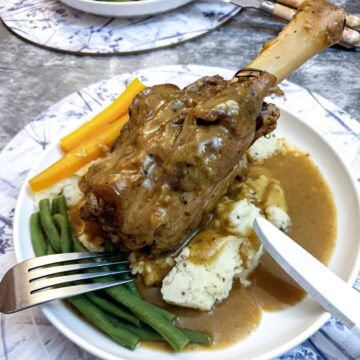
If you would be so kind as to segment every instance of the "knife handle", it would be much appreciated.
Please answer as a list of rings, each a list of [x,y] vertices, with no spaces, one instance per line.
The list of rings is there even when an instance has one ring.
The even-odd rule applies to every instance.
[[[262,1],[260,6],[260,10],[264,11],[270,14],[275,17],[283,20],[290,21],[295,14],[296,10],[286,6],[270,1]],[[360,32],[348,28],[344,28],[344,32],[343,32],[341,44],[348,46],[360,46]],[[294,3],[297,1],[293,1]]]

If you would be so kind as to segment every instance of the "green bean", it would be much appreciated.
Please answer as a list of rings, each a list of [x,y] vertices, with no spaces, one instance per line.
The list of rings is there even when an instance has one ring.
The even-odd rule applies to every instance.
[[[155,312],[159,313],[162,317],[172,323],[174,322],[177,316],[176,314],[169,312],[169,311],[162,308],[158,306],[156,306],[150,303],[148,303],[149,307]]]
[[[138,297],[140,297],[140,295],[138,291],[134,281],[126,283],[122,286],[124,286],[131,292]],[[117,279],[126,280],[130,280],[134,278],[128,273],[123,273],[115,276]],[[117,265],[113,265],[111,269],[119,271],[127,269],[126,268],[126,266],[119,264]],[[120,257],[114,256],[116,257],[109,259],[112,260],[117,261],[120,259],[121,261],[121,257]]]
[[[189,339],[191,343],[206,345],[210,345],[213,343],[213,339],[211,335],[210,334],[206,332],[183,328],[179,328]]]
[[[67,218],[68,217],[67,208],[67,204],[66,199],[64,195],[61,195],[53,199],[57,201],[57,205],[58,213],[62,215]]]
[[[53,199],[51,203],[51,215],[54,216],[54,215],[59,213],[58,200],[58,198],[57,197]]]
[[[124,286],[118,286],[106,289],[105,290],[106,293],[115,300],[127,308],[140,320],[141,320],[155,330],[171,345],[175,351],[182,351],[185,346],[189,343],[188,337],[179,329],[173,326],[169,321],[173,321],[176,316],[162,309],[160,309],[142,300],[141,298],[134,294]],[[80,244],[79,240],[73,237],[73,246],[76,251],[86,251],[84,247]],[[105,277],[94,279],[94,281],[98,282],[115,280],[115,277]],[[86,298],[84,297],[86,301],[92,305],[96,310],[102,314],[104,314],[99,308]],[[106,332],[96,320],[92,320],[88,319],[93,322],[101,329]],[[100,271],[102,270],[100,269],[87,270],[91,272]],[[111,323],[108,317],[107,321]],[[111,326],[116,328],[114,324]],[[89,314],[90,317],[93,314]]]
[[[165,341],[162,336],[152,329],[153,328],[147,327],[135,328],[133,325],[132,327],[128,327],[128,330],[137,336],[142,340],[149,341]]]
[[[75,299],[76,304],[73,297],[68,301],[74,305],[77,309],[81,313],[99,328],[106,333],[116,341],[122,345],[130,349],[134,349],[139,339],[133,332],[127,332],[126,329],[118,329],[112,325],[109,326],[108,313],[123,318],[132,323],[138,326],[140,325],[140,321],[136,317],[129,313],[129,314],[108,300],[102,298],[97,294],[95,292],[76,297],[81,299],[79,300]],[[75,251],[84,252],[88,251],[76,237],[72,237],[73,245]],[[127,336],[130,336],[131,343],[128,343]],[[119,331],[121,336],[119,339]],[[126,336],[124,340],[124,335]],[[136,342],[133,340],[136,339]]]
[[[124,285],[130,292],[138,297],[140,297],[138,290],[134,281],[132,281],[125,284]],[[121,279],[126,280],[130,280],[134,278],[128,273],[123,273],[118,276]],[[118,265],[113,266],[114,270],[124,270],[127,268],[123,265],[120,264]]]
[[[109,319],[112,323],[118,327],[121,327],[131,332],[142,340],[147,340],[164,341],[164,339],[159,334],[149,327],[148,326],[136,327],[130,324],[125,323],[125,322],[115,318],[111,317],[109,317]]]
[[[96,305],[105,312],[118,318],[120,318],[126,320],[130,323],[134,324],[137,327],[141,326],[140,325],[140,321],[136,317],[120,308],[120,307],[116,305],[110,301],[100,296],[98,292],[97,293],[91,292],[93,293],[88,293],[85,295],[88,299],[89,300]]]
[[[57,208],[59,213],[64,216],[65,220],[66,220],[69,233],[69,237],[70,235],[72,239],[71,251],[78,252],[88,252],[88,250],[79,240],[73,233],[70,223],[68,214],[67,209],[66,199],[64,195],[61,195],[54,199],[54,202],[56,199],[57,203]]]
[[[149,340],[164,341],[164,338],[159,334],[149,327],[140,327],[140,321],[132,315],[127,313],[123,310],[108,300],[101,297],[97,294],[93,293],[89,293],[84,296],[106,313],[128,321],[131,325],[110,316],[107,317],[113,324],[135,335],[142,340]],[[41,231],[40,216],[38,212],[31,215],[31,223],[32,239],[40,235],[41,239],[35,252],[37,256],[45,255],[45,253],[52,254],[54,252],[50,244],[47,244],[47,252],[46,249],[46,243]],[[211,344],[212,340],[209,334],[188,329],[179,329],[189,338],[191,343],[207,344]],[[150,304],[148,304],[154,311],[161,315],[166,319],[173,321],[176,315]],[[55,221],[59,223],[62,228],[65,224],[64,219],[62,215],[58,214],[54,217]]]
[[[46,243],[41,227],[40,212],[36,212],[31,215],[30,220],[30,229],[31,239],[34,250],[36,256],[42,256],[46,255]]]
[[[135,295],[139,297],[140,297],[140,295],[137,289],[135,282],[129,282],[123,285]],[[105,253],[106,252],[116,252],[116,245],[109,241],[106,241],[104,248]],[[128,280],[132,279],[132,278],[129,273],[124,273],[116,276],[117,279]],[[119,254],[108,260],[114,260],[114,261],[126,259],[127,258],[120,255],[122,254]],[[115,270],[125,270],[126,268],[125,266],[120,264],[121,265],[117,265],[113,266],[114,271]]]
[[[71,230],[68,225],[65,218],[62,214],[57,214],[53,216],[54,221],[57,223],[60,229],[61,250],[62,253],[67,253],[72,252],[73,246],[73,241],[72,239]]]
[[[75,252],[88,252],[88,249],[81,243],[77,237],[73,236],[73,248]]]
[[[65,223],[64,230],[66,234],[65,238],[69,241],[66,241],[64,245],[62,242],[62,252],[72,252],[73,250],[73,245],[72,236],[73,236],[68,214],[67,207],[66,199],[64,195],[61,195],[54,199],[56,201],[58,213],[62,215],[64,218]]]
[[[132,294],[140,298],[142,298],[141,297],[136,286],[136,285],[135,281],[132,281],[125,284],[124,285]],[[124,275],[124,279],[126,280],[131,279],[131,276],[127,273],[126,273],[122,275]]]
[[[114,323],[114,324],[127,330],[135,334],[142,340],[165,341],[163,337],[151,328],[143,324],[139,329],[139,327],[135,327],[120,320],[111,317],[108,319]],[[207,333],[207,332],[184,328],[177,328],[180,330],[188,337],[191,343],[199,344],[204,345],[211,345],[213,341],[212,337]]]
[[[123,346],[131,350],[135,349],[140,338],[132,333],[127,331],[123,328],[115,326],[109,319],[107,315],[95,305],[89,301],[86,297],[82,296],[77,296],[68,299],[68,302],[72,305],[83,315],[91,322],[97,327],[108,335],[117,342]]]
[[[89,252],[89,251],[80,241],[77,237],[73,235],[72,237],[73,243],[73,251],[76,252]]]
[[[116,250],[115,243],[114,245],[111,241],[107,240],[105,243],[104,247],[104,251],[107,252],[115,252]]]
[[[152,305],[144,301],[140,298],[133,294],[123,285],[119,286],[103,290],[108,294],[108,295],[118,302],[126,307],[134,313],[139,319],[148,324],[152,327],[157,330],[159,328],[162,332],[164,327],[164,321],[168,326],[165,325],[165,329],[169,330],[172,326],[160,313],[154,310]],[[92,281],[96,282],[115,281],[115,277],[111,276],[107,276],[105,277],[97,278]],[[101,269],[88,269],[87,272],[97,272],[101,271]],[[172,337],[171,333],[169,337],[171,342]],[[180,339],[182,338],[180,335]]]
[[[149,304],[130,292],[129,290],[122,286],[119,286],[105,289],[105,292],[114,299],[129,309],[141,320],[157,331],[173,348],[176,351],[182,351],[189,341],[189,340],[180,330],[176,328],[158,312],[154,312],[152,307]],[[109,277],[104,278],[99,278],[94,281],[100,281],[109,280]]]
[[[41,221],[44,231],[48,238],[51,245],[55,251],[57,253],[61,251],[61,246],[60,237],[56,227],[51,216],[50,206],[50,202],[49,199],[42,199],[39,203],[40,215]]]
[[[188,337],[179,329],[169,323],[174,320],[175,315],[146,302],[123,286],[111,288],[105,290],[107,294],[130,310],[137,318],[131,314],[128,314],[109,301],[94,294],[88,294],[85,296],[79,296],[67,299],[73,306],[100,329],[106,333],[116,341],[122,345],[130,349],[134,349],[140,338],[146,340],[159,340],[164,339],[177,351],[181,351],[189,341]],[[54,216],[54,220],[59,224],[61,231],[61,237],[59,234],[51,216],[50,203],[48,199],[41,200],[39,204],[40,211],[38,216],[49,241],[47,245],[44,238],[42,252],[50,254],[54,252],[64,251],[69,248],[62,246],[66,236],[66,244],[69,240],[69,234],[73,235],[69,231],[65,197],[58,197],[53,204],[53,212],[59,212]],[[75,236],[71,236],[72,244],[75,251],[88,251]],[[117,319],[117,327],[109,314],[114,315],[133,323],[129,324]],[[131,324],[140,325],[139,319],[145,322],[151,327],[137,327]],[[102,277],[94,281],[104,281]],[[34,223],[37,216],[34,216]],[[109,277],[104,278],[109,280]],[[153,330],[154,328],[158,333]]]
[[[189,341],[189,339],[178,329],[171,324],[170,321],[166,320],[162,314],[163,309],[156,311],[153,309],[159,309],[133,294],[126,288],[123,286],[116,286],[104,290],[108,295],[126,307],[141,320],[157,331],[173,348],[176,351],[182,351]],[[95,282],[113,281],[117,280],[111,276],[107,276],[94,279]],[[101,271],[101,269],[89,269],[88,272],[96,272]]]
[[[141,340],[164,341],[166,340],[159,334],[151,328],[147,326],[142,326],[141,328],[137,328],[133,326],[127,324],[123,322],[118,322],[118,326],[122,327],[138,336]],[[188,337],[191,343],[205,345],[212,345],[213,341],[212,337],[206,332],[183,328],[177,328],[180,330]]]
[[[47,255],[51,255],[56,253],[55,252],[50,243],[47,243],[46,246],[46,251]]]

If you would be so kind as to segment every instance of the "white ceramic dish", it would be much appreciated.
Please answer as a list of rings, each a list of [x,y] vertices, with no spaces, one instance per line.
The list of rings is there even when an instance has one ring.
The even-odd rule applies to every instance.
[[[178,359],[195,360],[228,360],[269,359],[287,351],[313,334],[330,316],[309,298],[307,298],[296,306],[280,312],[270,313],[264,313],[260,326],[254,333],[241,342],[221,351],[213,351],[175,354],[163,353],[140,348],[133,352],[127,350],[118,345],[77,316],[68,308],[58,301],[44,305],[42,309],[47,318],[66,336],[81,347],[101,358],[108,359],[147,360],[151,359],[162,360]],[[360,243],[359,239],[360,229],[360,206],[356,186],[346,166],[340,157],[323,136],[318,133],[300,118],[282,109],[282,114],[279,123],[277,133],[286,137],[291,144],[309,152],[328,182],[333,192],[338,212],[338,237],[333,256],[329,265],[331,269],[348,282],[352,283],[355,279],[359,265]],[[34,253],[31,244],[28,226],[29,216],[33,212],[34,206],[29,187],[25,181],[18,199],[14,223],[14,242],[17,260],[21,261],[33,257]],[[53,144],[47,149],[28,175],[27,180],[59,158],[60,154],[57,144]]]
[[[113,17],[134,17],[154,15],[174,9],[184,5],[194,0],[148,0],[136,1],[112,2],[89,0],[59,0],[69,6],[78,10],[97,15]]]

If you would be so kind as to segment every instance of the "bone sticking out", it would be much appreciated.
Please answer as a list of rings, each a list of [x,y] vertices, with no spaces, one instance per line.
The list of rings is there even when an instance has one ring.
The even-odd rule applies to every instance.
[[[351,28],[354,29],[359,29],[360,27],[360,17],[351,14],[347,14],[346,17],[346,25]]]
[[[360,28],[360,17],[350,14],[346,14],[346,26],[350,28],[355,29]],[[303,0],[278,0],[277,2],[279,3],[290,7],[296,9],[305,1]]]
[[[276,38],[271,40],[266,43],[257,58],[252,61],[247,67],[248,68],[263,70],[275,76],[278,83],[287,77],[310,58],[325,49],[340,41],[343,32],[345,20],[345,14],[341,9],[325,0],[306,0],[300,6],[296,14],[289,24],[285,27]]]

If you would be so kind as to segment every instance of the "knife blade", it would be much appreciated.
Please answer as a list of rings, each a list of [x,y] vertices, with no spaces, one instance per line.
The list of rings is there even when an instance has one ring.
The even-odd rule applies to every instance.
[[[260,7],[262,0],[223,0],[226,2],[242,7],[247,7],[260,8]]]
[[[317,302],[325,309],[352,331],[360,339],[360,293],[347,284],[313,256],[264,218],[259,217],[254,220],[253,227],[259,239],[267,251],[272,257],[283,269],[289,275]]]

